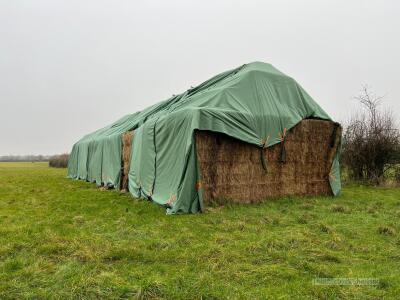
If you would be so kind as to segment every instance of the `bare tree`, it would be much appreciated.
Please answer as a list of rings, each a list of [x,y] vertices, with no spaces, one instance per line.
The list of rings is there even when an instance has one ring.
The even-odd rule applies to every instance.
[[[399,161],[400,137],[393,114],[389,111],[381,111],[379,107],[384,97],[375,95],[371,90],[369,86],[364,85],[359,95],[354,98],[361,104],[362,109],[360,113],[353,115],[346,127],[343,140],[343,161],[349,172],[350,178],[358,180],[368,181],[379,184],[389,168],[396,168]]]

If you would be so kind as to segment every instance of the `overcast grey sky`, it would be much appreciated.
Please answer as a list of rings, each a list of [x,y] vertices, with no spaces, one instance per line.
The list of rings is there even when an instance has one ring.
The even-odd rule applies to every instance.
[[[123,115],[134,112],[197,84],[222,71],[256,60],[267,62],[296,79],[321,106],[335,119],[343,121],[356,106],[352,97],[357,94],[362,84],[369,83],[378,94],[386,94],[385,103],[400,116],[400,1],[335,0],[251,1],[187,1],[63,0],[0,0],[0,155],[15,154],[51,154],[69,151],[73,143],[85,134],[114,121]]]

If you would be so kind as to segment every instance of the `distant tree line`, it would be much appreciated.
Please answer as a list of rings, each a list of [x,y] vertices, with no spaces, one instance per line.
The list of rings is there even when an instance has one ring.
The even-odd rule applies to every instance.
[[[49,162],[49,166],[51,167],[62,168],[66,168],[68,164],[69,154],[65,153],[64,154],[56,155],[14,155],[0,156],[0,162]]]
[[[0,161],[3,162],[42,162],[49,161],[49,160],[51,156],[49,155],[7,155],[5,156],[0,156]]]

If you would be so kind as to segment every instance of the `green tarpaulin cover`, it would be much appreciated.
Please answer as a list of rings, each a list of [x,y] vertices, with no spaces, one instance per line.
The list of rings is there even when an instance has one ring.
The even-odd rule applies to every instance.
[[[147,198],[166,207],[169,214],[182,213],[194,213],[202,211],[202,190],[195,187],[200,177],[196,154],[194,135],[195,130],[208,130],[225,134],[248,143],[263,147],[266,139],[268,147],[280,142],[280,134],[307,118],[314,118],[330,120],[330,118],[296,81],[281,72],[268,63],[254,62],[220,74],[189,90],[134,114],[128,115],[108,126],[85,136],[74,145],[71,152],[68,168],[68,177],[81,179],[118,188],[121,174],[122,134],[130,130],[135,130],[132,146],[131,161],[129,175],[129,191],[136,197]],[[330,182],[334,196],[338,194],[341,187],[339,169],[339,149],[335,156],[331,171]]]

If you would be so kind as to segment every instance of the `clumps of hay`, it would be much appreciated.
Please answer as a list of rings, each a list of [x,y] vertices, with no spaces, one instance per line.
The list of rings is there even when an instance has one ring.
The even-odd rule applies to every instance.
[[[333,228],[330,226],[326,224],[322,223],[320,225],[319,223],[319,228],[321,232],[327,233],[331,233],[334,232]]]
[[[122,172],[121,173],[120,188],[121,192],[123,192],[127,191],[128,187],[128,176],[131,158],[131,155],[132,143],[134,135],[134,131],[127,131],[129,132],[125,132],[122,136],[122,158],[121,160],[122,164],[121,168]]]
[[[382,235],[394,235],[396,234],[396,230],[393,227],[389,226],[380,226],[378,229],[378,233]]]
[[[340,126],[335,130],[336,124],[330,121],[309,119],[303,121],[287,132],[285,140],[285,163],[281,162],[282,149],[280,144],[264,149],[238,140],[223,134],[207,131],[196,131],[196,145],[198,162],[201,176],[201,185],[203,189],[203,199],[205,204],[218,202],[222,198],[226,204],[226,199],[235,203],[257,203],[269,198],[275,198],[285,196],[303,196],[332,195],[329,183],[329,175],[334,155],[340,142],[342,130]],[[267,171],[263,167],[261,156],[262,154],[266,163]]]
[[[331,206],[331,211],[337,213],[348,213],[349,211],[348,207],[342,205],[336,204],[335,204]]]
[[[73,219],[74,223],[79,226],[83,225],[85,222],[85,221],[84,217],[79,215],[80,216],[75,216]]]

